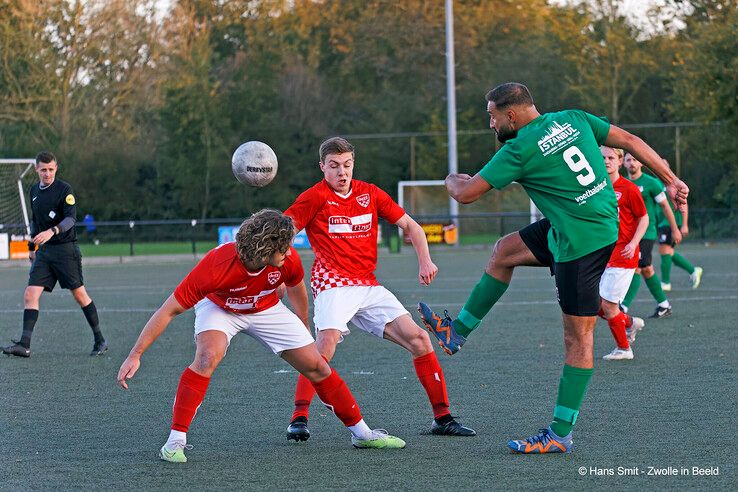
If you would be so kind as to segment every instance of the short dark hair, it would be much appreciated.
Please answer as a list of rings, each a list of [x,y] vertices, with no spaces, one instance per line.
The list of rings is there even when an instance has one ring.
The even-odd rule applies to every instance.
[[[332,137],[321,143],[319,150],[320,162],[324,162],[325,157],[330,154],[337,154],[349,152],[354,153],[354,146],[347,140],[341,137]]]
[[[522,84],[514,82],[509,82],[498,86],[488,92],[485,97],[488,102],[493,102],[498,109],[503,109],[512,105],[534,105],[533,99],[528,88]]]
[[[48,151],[42,151],[37,154],[37,155],[35,159],[36,166],[40,163],[45,163],[56,162],[56,158],[54,154]]]
[[[291,218],[276,210],[270,209],[264,209],[253,214],[242,223],[236,235],[236,247],[242,263],[266,261],[275,253],[285,251],[289,248],[295,233]]]

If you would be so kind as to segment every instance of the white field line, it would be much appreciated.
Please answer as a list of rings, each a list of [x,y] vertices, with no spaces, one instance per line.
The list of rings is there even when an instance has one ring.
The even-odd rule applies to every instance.
[[[678,303],[685,302],[717,301],[722,300],[734,300],[738,299],[738,295],[732,296],[710,296],[678,298],[671,298],[669,302],[674,302]],[[153,314],[160,306],[155,307],[139,308],[110,308],[98,307],[98,312],[119,313],[130,313],[147,312]],[[555,305],[558,301],[550,300],[540,301],[518,301],[498,302],[496,306],[547,305]],[[42,309],[41,312],[56,313],[77,313],[81,309],[55,309]],[[18,308],[16,309],[0,309],[0,313],[22,313],[23,309]],[[464,303],[459,303],[443,304],[440,302],[436,303],[445,307],[463,307]],[[636,303],[651,303],[655,301],[650,299],[633,301]],[[407,304],[403,306],[408,309],[415,309],[418,304]]]

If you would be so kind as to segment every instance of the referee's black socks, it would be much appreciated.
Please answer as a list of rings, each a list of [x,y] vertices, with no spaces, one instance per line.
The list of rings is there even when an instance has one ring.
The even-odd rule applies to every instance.
[[[30,348],[30,344],[33,330],[38,319],[39,311],[38,309],[24,309],[23,320],[23,329],[21,339],[18,344],[26,348]]]
[[[82,308],[82,310],[92,330],[94,335],[95,343],[101,342],[103,338],[102,334],[99,328],[99,320],[96,308],[93,301],[86,306]]]

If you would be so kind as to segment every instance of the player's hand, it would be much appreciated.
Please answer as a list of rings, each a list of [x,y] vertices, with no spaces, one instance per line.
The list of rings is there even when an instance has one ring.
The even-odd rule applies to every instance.
[[[420,263],[419,274],[419,280],[420,284],[426,286],[431,284],[437,274],[438,270],[437,266],[431,261]]]
[[[677,228],[676,230],[672,230],[672,240],[673,240],[675,244],[677,244],[681,243],[682,239],[682,235],[680,231]]]
[[[45,243],[54,236],[54,232],[50,229],[43,231],[38,234],[32,239],[35,244],[40,245],[41,245]]]
[[[35,259],[36,253],[36,251],[29,251],[29,259],[32,264]]]
[[[621,255],[625,258],[629,259],[633,258],[636,249],[638,245],[638,243],[630,243],[626,244],[621,252]]]
[[[680,229],[681,234],[683,238],[687,236],[689,233],[689,229],[687,225],[682,225],[682,227]]]
[[[137,371],[140,366],[140,358],[136,357],[133,357],[129,355],[122,364],[118,372],[117,376],[117,380],[118,384],[125,389],[128,389],[127,380],[131,379]]]
[[[668,195],[676,205],[679,209],[683,211],[687,203],[687,198],[689,193],[689,189],[687,185],[682,181],[678,178],[674,178],[676,179],[670,184],[666,186],[666,190]]]

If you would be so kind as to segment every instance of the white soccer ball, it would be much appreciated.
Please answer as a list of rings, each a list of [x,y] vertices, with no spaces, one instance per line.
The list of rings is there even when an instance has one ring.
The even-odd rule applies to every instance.
[[[276,175],[278,167],[277,157],[274,151],[265,143],[258,141],[249,141],[239,146],[234,153],[232,159],[232,172],[236,178],[240,183],[255,187],[262,187],[270,183]]]

